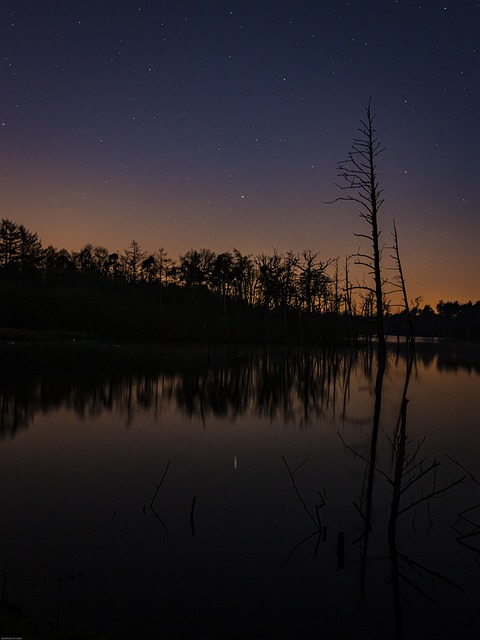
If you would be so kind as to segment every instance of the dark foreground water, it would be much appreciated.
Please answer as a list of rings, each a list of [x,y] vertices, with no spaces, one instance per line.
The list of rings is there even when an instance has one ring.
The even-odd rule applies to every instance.
[[[217,349],[50,344],[1,346],[0,533],[0,569],[2,601],[18,604],[27,615],[65,629],[88,629],[110,639],[175,638],[478,638],[480,633],[480,363],[479,350],[467,345],[420,345],[414,362],[392,348],[383,367],[370,351]]]

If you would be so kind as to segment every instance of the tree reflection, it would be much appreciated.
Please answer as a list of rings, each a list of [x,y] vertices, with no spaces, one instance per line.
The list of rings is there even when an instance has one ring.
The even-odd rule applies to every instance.
[[[362,519],[363,527],[362,534],[354,540],[354,544],[361,543],[361,574],[363,591],[369,562],[368,542],[373,529],[372,518],[374,499],[373,491],[375,475],[379,475],[389,483],[391,494],[387,525],[388,557],[390,563],[395,632],[398,640],[404,637],[404,606],[406,602],[413,611],[414,607],[402,590],[405,585],[412,591],[432,603],[437,603],[430,593],[436,583],[440,582],[463,593],[462,587],[441,573],[399,550],[398,542],[399,534],[398,527],[400,518],[409,512],[415,512],[420,506],[424,506],[429,510],[431,500],[443,497],[457,485],[467,482],[472,475],[467,473],[450,482],[440,482],[436,476],[440,463],[436,460],[429,462],[423,457],[422,448],[424,441],[414,442],[408,438],[407,425],[408,390],[412,372],[415,362],[415,351],[408,350],[405,368],[405,377],[400,405],[400,412],[392,438],[386,437],[392,449],[391,470],[384,470],[377,462],[378,437],[380,430],[380,420],[382,400],[382,389],[385,372],[386,362],[384,358],[378,358],[374,400],[374,409],[370,439],[369,456],[364,456],[353,448],[340,436],[344,445],[366,464],[366,483],[362,489],[360,506],[353,503]],[[465,512],[460,515],[456,525],[465,516]]]
[[[423,588],[417,578],[427,577],[432,585],[436,581],[441,581],[462,592],[463,588],[447,577],[399,552],[397,545],[397,526],[399,517],[422,504],[429,505],[430,501],[436,498],[445,496],[447,492],[455,486],[468,480],[466,474],[450,483],[437,485],[437,468],[441,465],[435,460],[429,464],[419,457],[423,442],[414,445],[407,439],[407,393],[413,361],[413,354],[409,354],[406,370],[406,377],[402,399],[399,423],[396,436],[392,441],[394,456],[393,476],[389,479],[392,486],[392,498],[388,529],[388,533],[395,616],[395,626],[398,638],[404,638],[402,602],[406,599],[402,597],[401,586],[402,582],[408,585],[419,595],[432,602],[436,602],[429,593],[429,587]],[[419,492],[412,497],[412,489],[417,486],[421,487]],[[424,486],[426,479],[430,479],[428,487]],[[402,498],[404,502],[408,500],[408,504],[402,504]]]
[[[220,348],[207,355],[203,347],[163,348],[102,346],[98,345],[19,345],[2,346],[2,366],[0,370],[0,435],[14,435],[18,429],[28,427],[37,413],[44,413],[61,408],[72,410],[81,417],[97,416],[105,412],[119,411],[129,423],[138,412],[148,411],[158,418],[166,407],[172,405],[190,418],[199,417],[204,420],[213,417],[233,419],[247,413],[275,420],[279,419],[304,427],[327,415],[346,420],[352,374],[359,374],[374,382],[375,404],[370,446],[370,457],[373,463],[369,471],[364,514],[368,520],[369,502],[373,485],[375,456],[381,407],[381,398],[385,363],[376,359],[371,346],[355,349],[337,349],[327,346],[321,349],[236,349],[233,353],[227,348]],[[471,370],[475,359],[466,360],[465,349],[451,347],[435,352],[430,344],[419,345],[415,357],[421,360],[423,365],[452,370]],[[407,360],[407,353],[400,353],[397,358]]]
[[[211,417],[234,419],[247,413],[273,420],[280,420],[304,427],[326,414],[335,415],[339,398],[344,413],[348,394],[350,374],[357,367],[369,366],[361,351],[326,349],[304,351],[273,349],[248,350],[243,357],[232,358],[224,349],[206,359],[204,351],[182,352],[176,357],[172,352],[167,359],[161,351],[147,354],[142,350],[136,357],[130,356],[128,348],[55,348],[30,351],[19,346],[4,351],[4,366],[0,374],[3,378],[0,394],[1,435],[14,435],[18,429],[28,427],[37,413],[66,407],[82,418],[114,411],[124,415],[128,424],[138,412],[147,411],[159,417],[165,408],[172,405],[190,418],[199,417],[204,421]]]
[[[367,475],[366,500],[365,512],[362,515],[365,526],[363,536],[362,567],[362,583],[365,579],[365,573],[368,548],[369,535],[371,530],[371,522],[373,498],[373,489],[375,477],[378,437],[380,426],[380,419],[382,403],[382,397],[383,381],[385,370],[385,355],[379,353],[375,386],[375,394],[374,413],[370,444],[370,452]]]

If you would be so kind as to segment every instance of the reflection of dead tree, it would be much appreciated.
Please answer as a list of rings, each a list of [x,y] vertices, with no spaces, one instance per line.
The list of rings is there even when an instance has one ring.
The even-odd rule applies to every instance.
[[[362,491],[362,498],[366,492],[366,506],[363,510],[354,502],[354,506],[362,519],[364,528],[362,533],[353,543],[363,542],[361,559],[362,575],[362,584],[365,579],[368,539],[371,531],[372,489],[374,475],[379,474],[391,487],[391,505],[388,523],[388,540],[394,603],[396,634],[397,639],[403,638],[403,613],[402,606],[404,598],[401,592],[402,583],[406,584],[417,593],[431,602],[436,602],[421,584],[426,575],[430,580],[444,583],[463,592],[462,588],[448,578],[417,562],[397,549],[397,526],[400,516],[416,510],[419,506],[424,505],[429,509],[432,500],[445,496],[449,490],[473,477],[468,472],[457,479],[447,484],[439,483],[437,473],[440,463],[436,460],[430,462],[421,454],[425,439],[415,443],[407,438],[407,393],[414,361],[415,354],[411,351],[408,356],[400,413],[393,437],[388,439],[391,444],[393,453],[392,473],[386,471],[376,465],[376,451],[381,403],[383,374],[381,358],[377,372],[375,395],[375,411],[371,441],[370,456],[363,455],[346,443],[338,433],[343,445],[356,456],[366,463],[366,486]],[[466,540],[480,533],[480,526],[465,518],[466,510],[458,517],[475,527],[467,536],[460,536],[459,542],[470,546]]]
[[[400,496],[409,490],[418,482],[423,479],[431,473],[433,474],[432,485],[429,491],[425,494],[422,492],[420,497],[411,501],[408,505],[398,510],[398,516],[403,514],[424,503],[428,503],[431,499],[444,497],[448,490],[461,483],[466,482],[467,476],[465,475],[458,479],[450,483],[439,488],[437,486],[437,469],[441,464],[435,460],[424,469],[425,459],[417,461],[417,456],[420,451],[424,441],[420,441],[416,446],[415,451],[411,454],[405,452],[403,457],[404,463],[402,470],[400,489],[398,489]],[[343,440],[342,436],[338,434],[344,445],[350,451],[357,457],[361,459],[369,465],[371,464],[370,459],[364,456],[354,449]],[[392,478],[380,468],[375,465],[375,471],[385,478],[393,488],[396,478]],[[398,455],[397,449],[399,445],[396,443],[391,443],[395,448],[396,455]],[[410,440],[405,443],[410,445]]]
[[[411,375],[412,370],[415,363],[415,352],[409,352],[407,359],[405,379],[403,391],[402,396],[402,401],[396,427],[394,437],[395,441],[399,436],[400,430],[402,426],[402,421],[404,418],[404,409],[406,412],[406,407],[404,408],[405,403],[408,403],[407,394],[410,381]],[[392,448],[392,454],[396,453],[395,452],[393,446]],[[398,351],[397,354],[398,357]]]
[[[380,419],[382,400],[383,379],[385,370],[385,357],[379,351],[377,374],[375,388],[375,398],[374,417],[371,438],[367,483],[365,517],[364,544],[362,558],[362,578],[364,581],[365,575],[369,536],[371,529],[371,522],[373,498],[373,488],[375,475],[378,434],[380,427]]]
[[[400,430],[397,437],[396,456],[394,470],[394,478],[392,493],[391,512],[388,527],[388,536],[390,555],[395,614],[395,624],[397,632],[397,637],[401,638],[403,634],[402,619],[402,607],[400,589],[400,571],[396,540],[396,529],[399,512],[401,494],[402,478],[404,473],[406,436],[406,411],[408,401],[404,394],[401,409]]]
[[[459,524],[465,524],[470,527],[471,527],[468,533],[463,533],[456,538],[457,542],[462,545],[468,548],[476,553],[475,560],[479,565],[480,553],[480,541],[477,541],[477,547],[471,542],[480,535],[480,523],[470,519],[470,514],[475,511],[480,509],[480,503],[459,513],[456,521],[451,527],[458,533],[462,533],[459,529]]]
[[[399,552],[397,546],[397,524],[399,516],[423,503],[428,503],[431,499],[443,496],[451,488],[460,483],[465,481],[466,475],[443,487],[437,488],[436,474],[439,463],[436,461],[424,468],[425,460],[417,458],[424,441],[418,443],[412,452],[409,452],[406,430],[406,421],[408,400],[406,394],[411,368],[411,363],[407,368],[406,383],[402,400],[400,420],[395,439],[392,443],[395,459],[393,474],[393,478],[386,476],[388,481],[392,486],[392,495],[390,516],[388,526],[388,537],[391,568],[396,630],[398,639],[403,638],[403,622],[402,601],[400,585],[402,581],[431,602],[436,602],[431,596],[407,575],[401,565],[401,560],[407,566],[420,574],[427,574],[430,578],[442,581],[462,591],[461,587],[444,576],[424,566]],[[401,497],[416,484],[431,473],[433,474],[432,486],[428,494],[421,493],[420,498],[414,499],[406,506],[401,508]]]
[[[353,543],[363,542],[361,557],[361,567],[362,583],[364,583],[366,572],[366,567],[369,539],[372,528],[371,524],[373,500],[373,490],[375,474],[379,470],[376,465],[376,461],[378,437],[380,426],[380,418],[382,402],[382,395],[383,381],[385,370],[385,357],[379,354],[376,379],[375,384],[375,398],[374,413],[370,443],[370,454],[368,459],[359,454],[348,445],[347,445],[339,433],[339,436],[345,446],[357,456],[361,458],[367,463],[366,476],[366,487],[365,508],[363,509],[354,502],[354,506],[358,512],[364,524],[364,528],[362,533]]]
[[[475,560],[480,565],[480,542],[477,542],[478,547],[473,544],[473,540],[480,536],[480,522],[476,522],[471,519],[471,513],[480,510],[480,502],[459,513],[457,519],[452,527],[456,532],[460,534],[456,539],[458,543],[468,548],[476,553]],[[448,458],[463,470],[464,470],[473,482],[479,486],[480,486],[480,482],[458,461],[453,459],[447,455]],[[467,533],[463,533],[459,528],[460,525],[466,525],[471,529]]]
[[[424,441],[420,441],[412,448],[412,442],[408,440],[406,433],[406,418],[408,399],[404,397],[402,403],[400,427],[392,444],[395,459],[392,477],[378,466],[374,470],[392,486],[391,507],[388,528],[389,554],[391,566],[397,638],[403,638],[401,582],[407,584],[419,594],[431,602],[436,602],[411,576],[407,575],[407,569],[416,572],[419,577],[427,575],[430,579],[443,582],[463,592],[461,587],[446,577],[419,563],[397,550],[397,526],[399,517],[423,504],[429,505],[431,500],[445,496],[450,489],[467,480],[467,474],[447,484],[438,485],[437,470],[441,463],[435,460],[428,464],[420,455]],[[372,527],[367,515],[354,503],[364,522],[365,528],[363,534],[353,542],[367,539]],[[371,460],[351,447],[340,437],[344,446],[356,456],[371,466]],[[421,482],[421,492],[412,497],[403,507],[407,494],[420,485]],[[432,479],[428,491],[424,490],[423,482],[428,478]],[[364,542],[364,552],[362,556],[362,571],[366,560],[366,547]]]
[[[325,504],[324,496],[319,491],[318,493],[320,500],[318,504],[315,504],[315,512],[313,513],[304,500],[296,484],[294,477],[295,473],[307,462],[306,458],[302,463],[292,470],[288,464],[286,458],[282,456],[283,461],[286,467],[296,494],[304,510],[314,525],[314,531],[296,544],[290,552],[284,563],[288,562],[292,557],[296,550],[309,540],[317,536],[317,541],[314,553],[315,558],[317,555],[319,546],[321,541],[326,542],[327,528],[323,526],[320,517],[320,510]],[[337,554],[340,562],[340,557],[343,565],[344,541],[343,537],[343,550],[337,547]],[[339,535],[339,547],[340,545],[340,533]]]

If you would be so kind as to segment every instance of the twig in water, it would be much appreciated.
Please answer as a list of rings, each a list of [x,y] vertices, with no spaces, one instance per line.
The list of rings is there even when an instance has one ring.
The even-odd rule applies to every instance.
[[[459,461],[455,460],[447,454],[445,454],[447,458],[457,465],[468,474],[475,484],[479,485],[480,487],[480,483],[466,467],[462,465]]]
[[[411,558],[399,552],[399,556],[408,564],[412,567],[414,567],[420,570],[420,572],[425,572],[429,574],[432,578],[435,578],[446,583],[460,591],[461,593],[465,593],[465,590],[460,585],[443,575],[438,573],[419,563],[415,561]]]
[[[299,548],[306,542],[315,536],[319,536],[319,535],[318,531],[314,531],[314,532],[310,534],[297,543],[290,552],[286,559],[283,561],[281,566],[285,565],[293,556],[296,550]]]
[[[464,541],[473,539],[480,534],[480,524],[466,517],[465,514],[477,509],[480,507],[480,503],[479,503],[459,513],[456,521],[452,526],[453,530],[460,535],[455,539],[458,543],[468,548],[476,553],[475,561],[479,564],[478,560],[480,556],[480,547],[477,547]],[[472,527],[469,533],[463,534],[456,526],[462,522],[466,523]]]
[[[337,539],[337,547],[336,551],[337,555],[337,569],[343,569],[345,565],[345,535],[343,531],[339,531]]]
[[[159,490],[161,487],[167,473],[170,464],[170,460],[168,460],[166,467],[160,482],[150,503],[150,507],[154,514],[160,522],[162,525],[166,533],[168,534],[168,531],[165,524],[162,519],[156,511],[153,505]]]
[[[444,496],[446,491],[461,483],[465,482],[466,476],[464,476],[454,481],[449,484],[439,489],[434,488],[426,495],[422,495],[422,497],[412,503],[403,509],[399,510],[398,515],[400,515],[404,513],[410,509],[420,504],[433,498],[442,497]]]
[[[327,528],[323,526],[320,517],[320,508],[325,505],[325,498],[320,491],[318,494],[321,502],[315,505],[315,516],[308,507],[300,493],[294,479],[294,474],[307,462],[308,458],[306,459],[292,471],[289,466],[284,456],[281,456],[286,467],[296,494],[302,505],[315,527],[315,531],[303,539],[294,546],[284,563],[291,559],[295,551],[306,542],[316,535],[317,537],[317,542],[315,547],[314,556],[315,558],[317,556],[319,547],[321,541],[325,542],[327,535]]]
[[[319,527],[319,522],[315,518],[309,509],[302,497],[297,487],[293,476],[296,470],[298,470],[304,463],[300,465],[292,472],[284,456],[282,456],[283,461],[285,465],[290,476],[291,481],[295,491],[304,509],[314,524],[317,529],[322,527]]]
[[[364,461],[368,465],[372,464],[371,463],[370,459],[366,457],[359,453],[349,445],[343,438],[341,434],[337,430],[337,434],[344,446],[350,451],[357,457]],[[392,479],[383,471],[374,464],[374,469],[380,474],[392,485]]]
[[[192,504],[190,514],[190,520],[192,536],[195,537],[195,533],[194,520],[193,515],[194,517],[194,512],[196,500],[196,496],[194,496],[192,502]]]

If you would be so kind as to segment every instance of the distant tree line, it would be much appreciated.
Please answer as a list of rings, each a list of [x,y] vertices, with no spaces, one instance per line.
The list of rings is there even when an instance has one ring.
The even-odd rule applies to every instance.
[[[440,300],[434,310],[428,303],[420,308],[420,299],[411,302],[411,307],[408,314],[404,311],[386,316],[386,328],[388,333],[392,335],[398,334],[403,335],[408,331],[408,322],[411,322],[416,336],[429,337],[436,337],[450,339],[480,340],[480,300],[475,303],[470,302],[464,303]]]
[[[88,244],[76,252],[42,245],[38,235],[8,219],[2,219],[0,226],[0,326],[23,329],[71,330],[121,339],[145,339],[268,342],[313,342],[323,338],[356,340],[374,333],[375,304],[372,292],[355,292],[349,278],[349,259],[342,266],[338,259],[324,258],[308,248],[297,255],[293,252],[252,255],[245,255],[236,249],[218,254],[208,249],[191,249],[175,260],[162,248],[149,254],[134,240],[124,251],[110,252],[107,248]],[[480,338],[480,303],[439,302],[435,311],[427,305],[421,309],[417,300],[408,311],[417,335]],[[405,313],[389,313],[389,302],[385,301],[386,333],[403,334],[407,329]]]

